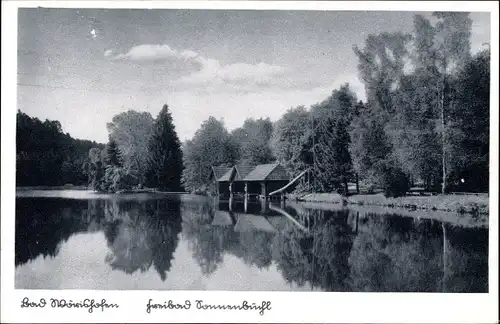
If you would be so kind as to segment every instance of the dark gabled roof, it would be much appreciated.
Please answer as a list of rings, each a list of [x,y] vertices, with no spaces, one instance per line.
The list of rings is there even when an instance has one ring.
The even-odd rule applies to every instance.
[[[242,181],[261,181],[265,180],[284,181],[290,180],[287,172],[284,167],[278,164],[263,164],[255,166],[248,163],[244,163],[231,167],[213,167],[214,173],[216,176],[218,172],[224,171],[226,172],[217,178],[219,182]]]
[[[255,167],[244,179],[246,181],[252,181],[273,180],[289,180],[288,176],[285,169],[279,164],[263,164]]]
[[[243,180],[248,174],[254,170],[256,166],[255,164],[247,163],[242,163],[235,166],[237,173],[234,180]]]
[[[266,180],[285,181],[290,181],[290,177],[287,171],[284,166],[280,165],[277,165],[268,175],[266,178]]]
[[[214,175],[214,178],[218,180],[230,170],[232,169],[231,167],[221,166],[212,166],[212,171]]]
[[[242,163],[237,165],[230,168],[227,168],[226,172],[221,176],[217,180],[223,182],[236,181],[240,181],[244,179],[255,167],[256,166],[248,163]]]
[[[220,177],[218,179],[219,182],[226,182],[231,181],[232,175],[234,171],[235,173],[235,167],[230,167],[232,168],[228,168],[228,170]]]

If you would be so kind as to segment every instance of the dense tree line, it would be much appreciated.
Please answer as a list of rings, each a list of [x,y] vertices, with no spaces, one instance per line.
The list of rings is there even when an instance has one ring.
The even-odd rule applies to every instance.
[[[223,123],[212,118],[205,122],[193,139],[186,144],[184,160],[185,168],[183,182],[187,190],[201,189],[207,183],[210,165],[231,164],[246,161],[256,164],[277,161],[283,164],[292,177],[307,169],[314,170],[314,191],[347,193],[349,182],[361,183],[366,188],[382,188],[388,196],[404,195],[412,185],[420,185],[426,189],[445,193],[450,190],[487,191],[489,167],[489,49],[472,56],[470,48],[471,22],[468,13],[447,13],[437,12],[433,14],[434,23],[421,15],[415,15],[412,34],[384,33],[368,36],[363,47],[354,47],[354,54],[358,59],[359,76],[364,84],[367,97],[366,103],[359,101],[346,84],[335,90],[325,100],[310,107],[299,106],[290,109],[275,123],[265,120],[246,119],[242,127],[228,134]]]
[[[489,102],[490,54],[488,49],[471,56],[470,39],[472,22],[467,13],[437,13],[431,19],[415,14],[412,34],[384,33],[368,36],[361,47],[355,46],[353,51],[358,60],[359,77],[364,84],[367,99],[363,102],[358,100],[347,84],[335,89],[328,98],[310,107],[298,106],[289,110],[274,124],[270,119],[246,119],[241,127],[229,132],[222,121],[212,117],[204,121],[192,139],[180,144],[167,104],[155,119],[147,112],[129,111],[116,115],[108,125],[109,142],[105,148],[85,142],[72,141],[62,133],[58,122],[40,122],[18,115],[18,183],[49,184],[71,182],[84,182],[84,172],[88,173],[89,184],[96,190],[108,191],[145,186],[154,187],[170,191],[184,189],[191,192],[206,192],[209,186],[211,169],[213,165],[256,164],[279,162],[294,176],[307,169],[313,170],[313,191],[348,193],[348,183],[354,182],[364,188],[382,188],[388,196],[404,195],[413,184],[444,193],[451,190],[487,191],[489,182]],[[81,158],[80,148],[94,146],[86,158]]]
[[[105,146],[92,141],[75,139],[68,134],[63,133],[61,125],[58,121],[47,120],[43,121],[28,115],[18,110],[17,115],[16,142],[16,186],[55,186],[68,184],[79,185],[87,185],[86,165],[89,161],[88,152],[91,147],[101,148]]]
[[[399,33],[374,35],[367,37],[364,48],[354,48],[359,61],[358,68],[367,92],[367,102],[354,122],[352,131],[353,145],[352,149],[355,171],[372,183],[391,188],[390,193],[395,195],[404,193],[413,180],[420,180],[426,188],[444,192],[459,189],[460,184],[469,191],[488,191],[489,105],[489,51],[482,51],[471,58],[470,47],[471,21],[467,13],[434,13],[435,25],[421,15],[414,16],[414,32],[408,36]]]
[[[242,161],[257,163],[281,162],[288,169],[291,177],[307,169],[314,170],[314,191],[348,193],[348,182],[361,183],[364,188],[382,188],[387,196],[404,195],[411,186],[417,185],[427,190],[445,193],[449,191],[487,191],[489,182],[489,121],[490,51],[485,49],[472,57],[470,48],[471,22],[468,13],[447,13],[437,12],[433,14],[434,23],[420,14],[414,16],[414,28],[412,34],[388,33],[367,36],[363,47],[354,47],[354,53],[358,59],[359,76],[364,84],[367,97],[366,102],[358,101],[347,84],[333,91],[327,99],[308,108],[303,106],[289,109],[280,120],[272,124],[267,120],[246,120],[243,127],[228,134],[222,123],[212,118],[204,124],[193,140],[188,143],[184,163],[190,166],[184,177],[184,184],[188,190],[201,187],[208,181],[209,167],[215,164],[231,164]],[[217,124],[218,128],[210,129],[209,124]],[[217,141],[206,140],[217,136]],[[217,154],[210,156],[215,147]]]
[[[182,182],[185,189],[192,192],[206,192],[210,181],[210,171],[212,166],[221,165],[231,166],[235,164],[249,164],[254,165],[274,162],[275,160],[270,144],[271,137],[273,129],[273,125],[269,118],[265,119],[246,119],[243,126],[234,130],[230,134],[225,127],[224,122],[213,117],[211,117],[203,123],[192,139],[186,142],[184,146],[184,171],[182,177]]]

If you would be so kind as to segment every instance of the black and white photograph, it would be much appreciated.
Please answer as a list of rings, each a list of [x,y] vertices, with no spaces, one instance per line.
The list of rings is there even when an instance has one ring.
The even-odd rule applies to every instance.
[[[491,204],[499,204],[490,194],[492,163],[490,125],[499,121],[492,118],[491,90],[492,45],[490,11],[424,10],[360,10],[354,3],[349,10],[139,8],[26,6],[17,8],[15,100],[1,111],[11,110],[9,122],[15,130],[15,165],[11,212],[1,214],[12,219],[11,235],[13,256],[10,265],[14,290],[58,291],[61,296],[74,290],[171,292],[179,291],[268,292],[309,293],[421,293],[498,294],[497,287],[491,287],[491,252],[491,230]]]

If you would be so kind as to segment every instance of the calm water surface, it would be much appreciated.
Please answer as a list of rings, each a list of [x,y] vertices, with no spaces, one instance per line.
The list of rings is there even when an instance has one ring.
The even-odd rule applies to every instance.
[[[82,191],[19,191],[16,199],[15,288],[36,289],[73,289],[246,290],[429,292],[488,292],[488,228],[466,228],[440,222],[391,214],[360,213],[347,209],[330,210],[318,204],[317,208],[294,203],[283,206],[275,205],[217,202],[212,199],[187,195],[157,195],[143,194],[120,196],[100,195]]]

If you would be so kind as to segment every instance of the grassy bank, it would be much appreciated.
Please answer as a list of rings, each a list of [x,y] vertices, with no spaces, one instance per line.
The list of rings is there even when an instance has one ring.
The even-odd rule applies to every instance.
[[[300,201],[333,203],[347,205],[370,206],[378,206],[394,208],[403,208],[409,210],[423,210],[452,212],[460,214],[485,215],[489,215],[489,197],[486,195],[482,196],[470,195],[446,195],[424,196],[408,196],[396,198],[386,198],[383,194],[363,195],[356,195],[345,197],[338,194],[324,193],[316,193],[314,194],[309,194],[296,198]]]

